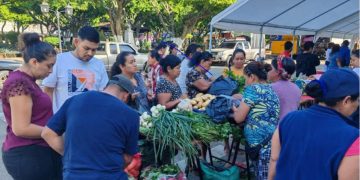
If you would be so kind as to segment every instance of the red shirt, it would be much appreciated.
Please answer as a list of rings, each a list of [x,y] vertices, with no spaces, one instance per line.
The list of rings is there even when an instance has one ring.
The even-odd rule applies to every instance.
[[[155,64],[157,65],[151,66],[150,73],[150,77],[149,77],[151,81],[151,89],[154,96],[156,93],[156,86],[157,82],[159,79],[159,78],[163,73],[162,69],[159,63]]]
[[[286,58],[290,58],[291,56],[291,52],[285,50],[284,52],[283,50],[282,54],[281,52],[279,56],[285,56]]]

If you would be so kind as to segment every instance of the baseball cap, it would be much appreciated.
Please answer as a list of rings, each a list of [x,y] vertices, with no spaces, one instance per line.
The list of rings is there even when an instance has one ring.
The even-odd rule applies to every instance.
[[[121,74],[117,75],[116,75],[112,77],[111,78],[108,83],[109,86],[109,84],[113,84],[117,85],[125,90],[129,93],[133,93],[134,91],[134,87],[131,81],[125,76]]]
[[[359,94],[359,76],[353,71],[349,69],[343,68],[339,68],[341,69],[332,69],[327,71],[320,77],[319,81],[323,84],[322,87],[323,91],[325,91],[324,96],[325,99],[341,98],[346,96]]]

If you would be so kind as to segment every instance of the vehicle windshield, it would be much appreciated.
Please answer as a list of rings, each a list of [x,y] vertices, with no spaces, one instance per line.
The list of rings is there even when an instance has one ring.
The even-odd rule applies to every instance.
[[[234,47],[236,44],[236,42],[224,42],[220,44],[219,48],[225,48],[230,49],[234,48]]]

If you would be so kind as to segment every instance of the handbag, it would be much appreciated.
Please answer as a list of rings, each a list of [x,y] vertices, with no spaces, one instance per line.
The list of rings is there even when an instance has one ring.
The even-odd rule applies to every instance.
[[[245,151],[248,156],[251,160],[256,161],[259,159],[259,155],[261,148],[267,144],[271,139],[272,138],[272,134],[271,134],[260,143],[253,147],[251,147],[246,141],[245,146]]]

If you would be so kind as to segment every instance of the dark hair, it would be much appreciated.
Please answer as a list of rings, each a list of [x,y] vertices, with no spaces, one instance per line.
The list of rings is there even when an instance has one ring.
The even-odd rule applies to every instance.
[[[203,53],[199,52],[195,52],[192,57],[190,61],[189,62],[189,66],[192,67],[196,66],[200,64],[201,60],[207,61],[212,60],[213,57],[212,54],[206,51],[202,52]]]
[[[340,47],[339,44],[334,44],[334,46],[333,46],[330,54],[333,54],[340,51]]]
[[[256,61],[249,63],[244,69],[244,73],[248,76],[252,75],[251,74],[255,75],[261,80],[267,80],[267,72],[265,68],[265,64],[261,62],[257,61]]]
[[[110,75],[112,77],[116,75],[121,74],[122,72],[119,66],[119,65],[123,65],[124,66],[126,62],[126,57],[130,55],[132,55],[132,53],[130,52],[123,51],[125,52],[122,52],[118,55],[117,55],[115,63],[113,64],[111,68]]]
[[[175,43],[171,43],[169,46],[169,50],[171,51],[177,47],[179,46]]]
[[[185,52],[185,54],[188,58],[190,55],[190,54],[194,55],[194,54],[198,48],[202,47],[201,46],[197,44],[190,44],[187,48]]]
[[[359,49],[357,49],[352,51],[352,55],[357,56],[355,57],[359,58],[359,52],[360,54]]]
[[[83,27],[79,29],[78,33],[78,37],[82,40],[87,40],[94,43],[99,43],[100,41],[100,37],[98,31],[94,28],[90,26],[83,26]]]
[[[157,42],[152,42],[151,45],[151,49],[154,49],[152,50],[157,49],[155,48],[159,45],[158,44]]]
[[[166,46],[168,45],[164,42],[161,42],[156,48],[156,50],[160,50],[160,49],[168,47]]]
[[[158,63],[161,59],[161,57],[156,50],[152,50],[152,52],[151,50],[149,54],[151,58],[155,58],[157,62],[158,60]]]
[[[235,59],[236,54],[241,53],[243,53],[245,58],[246,58],[246,54],[244,50],[238,48],[236,49],[235,49],[232,55],[228,66],[230,67],[233,63],[234,57]]]
[[[317,103],[320,102],[322,102],[326,104],[327,106],[332,107],[336,106],[337,103],[343,100],[343,99],[347,96],[338,98],[324,99],[323,96],[323,91],[319,82],[317,81],[310,81],[306,86],[304,90],[305,93],[310,96],[314,98]],[[356,94],[352,95],[348,95],[351,96],[351,100],[354,101],[359,97],[359,94]]]
[[[293,46],[293,43],[289,41],[286,41],[284,46],[285,48],[285,50],[291,50]]]
[[[290,59],[292,58],[286,58],[286,57],[279,60],[277,58],[272,60],[271,63],[271,64],[279,73],[280,77],[282,80],[286,80],[290,79],[292,74],[295,72],[296,66],[294,60]],[[279,61],[281,61],[282,66],[282,70],[280,70],[278,69]],[[281,72],[284,70],[286,72]]]
[[[344,46],[349,46],[349,41],[348,40],[344,40],[342,44]]]
[[[306,43],[305,41],[304,48],[305,51],[309,51],[310,49],[314,47],[314,43],[310,41],[307,41]]]
[[[162,68],[164,73],[168,73],[167,67],[170,67],[172,69],[174,68],[180,64],[181,64],[181,61],[177,56],[173,55],[169,54],[171,55],[168,55],[163,59],[160,60],[160,64]]]
[[[330,48],[330,49],[335,45],[333,44],[335,43],[332,42],[328,43],[328,48]]]
[[[53,47],[49,44],[45,42],[40,41],[40,37],[39,34],[35,33],[24,33],[20,35],[19,35],[18,39],[19,41],[18,45],[23,54],[23,58],[25,63],[28,63],[31,58],[35,58],[38,62],[42,62],[46,60],[49,56],[50,57],[56,56],[56,52]]]

